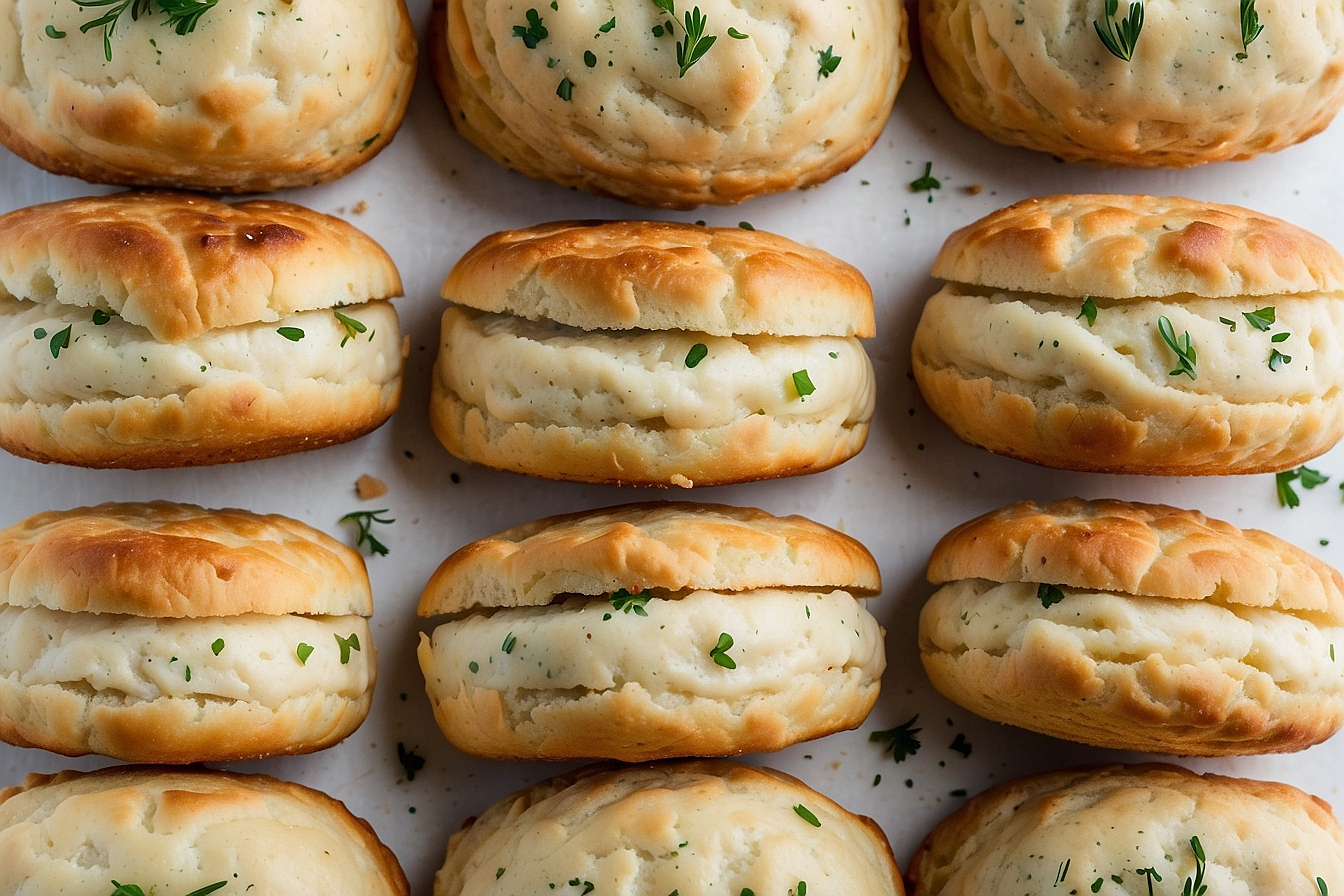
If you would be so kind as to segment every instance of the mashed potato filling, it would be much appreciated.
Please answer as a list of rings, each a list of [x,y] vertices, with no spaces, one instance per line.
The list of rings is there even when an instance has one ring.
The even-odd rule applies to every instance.
[[[401,339],[396,312],[388,301],[378,301],[335,309],[322,309],[283,315],[278,321],[214,330],[180,343],[157,342],[145,328],[130,324],[115,315],[102,315],[80,307],[0,298],[0,402],[51,404],[138,396],[157,398],[179,395],[206,385],[249,379],[281,394],[294,384],[315,380],[338,386],[368,382],[382,386],[396,379],[401,365]],[[53,350],[53,341],[69,326],[68,344]],[[348,328],[336,315],[336,311],[355,323]]]
[[[860,422],[872,416],[875,390],[873,368],[859,340],[851,337],[712,336],[688,331],[585,331],[553,323],[452,307],[443,317],[441,358],[437,374],[446,388],[501,421],[589,428],[627,423],[653,427],[700,429],[723,426],[756,413],[787,420]],[[692,366],[688,361],[697,345],[705,346],[703,357]]]

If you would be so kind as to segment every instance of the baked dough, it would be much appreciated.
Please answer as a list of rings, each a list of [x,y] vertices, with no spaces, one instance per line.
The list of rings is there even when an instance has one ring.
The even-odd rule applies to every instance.
[[[414,31],[403,0],[255,0],[207,9],[190,33],[177,34],[160,8],[145,2],[148,12],[120,15],[105,49],[102,26],[83,32],[80,26],[108,12],[61,0],[0,0],[0,142],[32,163],[53,172],[94,182],[246,193],[309,185],[336,179],[371,159],[392,139],[402,119],[414,79],[417,51]]]
[[[429,34],[430,56],[440,88],[458,132],[500,163],[528,175],[641,204],[677,208],[734,203],[759,195],[818,184],[849,168],[868,150],[884,127],[910,59],[904,6],[895,0],[862,0],[846,4],[799,0],[776,3],[707,0],[675,5],[512,4],[503,0],[435,0]],[[677,43],[687,44],[686,25],[703,16],[703,37],[714,42],[690,67],[681,67]]]
[[[1181,199],[1140,196],[1068,195],[1027,200],[993,214],[948,237],[933,274],[951,281],[927,303],[914,339],[911,364],[928,405],[965,440],[1008,456],[1063,469],[1167,475],[1254,473],[1291,468],[1330,449],[1344,431],[1344,260],[1325,241],[1285,222],[1242,209]],[[1159,327],[1165,317],[1177,346],[1187,337],[1195,352],[1190,376]]]
[[[1301,0],[1259,0],[1253,7],[1264,30],[1243,50],[1238,4],[1143,3],[1144,21],[1129,62],[1113,56],[1101,41],[1092,23],[1105,20],[1103,0],[1082,4],[1053,0],[995,3],[978,0],[920,0],[920,20],[924,60],[934,84],[959,119],[998,142],[1047,152],[1066,160],[1138,167],[1184,167],[1208,162],[1247,158],[1288,147],[1325,129],[1344,100],[1344,7]],[[1120,2],[1115,21],[1125,18],[1130,4]]]
[[[927,575],[940,588],[922,609],[919,630],[920,657],[933,685],[947,697],[983,716],[1061,738],[1109,748],[1193,755],[1238,755],[1299,750],[1329,738],[1344,722],[1344,655],[1335,660],[1337,645],[1344,649],[1344,580],[1329,566],[1266,532],[1240,529],[1198,513],[1159,505],[1073,499],[1042,505],[1019,502],[961,525],[938,542]]]

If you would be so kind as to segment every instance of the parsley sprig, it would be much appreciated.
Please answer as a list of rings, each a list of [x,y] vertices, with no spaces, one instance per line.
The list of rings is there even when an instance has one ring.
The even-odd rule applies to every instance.
[[[372,524],[377,523],[387,525],[395,522],[394,518],[380,518],[378,514],[387,513],[388,508],[368,511],[357,511],[346,514],[340,518],[339,522],[354,522],[358,527],[356,548],[367,543],[370,553],[385,556],[389,553],[388,547],[376,538],[371,531]]]
[[[105,58],[109,63],[112,59],[111,38],[122,15],[128,12],[133,21],[153,13],[156,8],[169,16],[164,24],[173,28],[176,34],[185,35],[195,30],[204,14],[216,5],[219,0],[72,0],[83,9],[107,9],[102,15],[79,26],[82,34],[96,28],[102,27]]]
[[[543,19],[535,8],[530,8],[525,12],[526,25],[514,25],[512,30],[513,36],[520,38],[528,49],[535,49],[540,41],[546,39],[549,33],[543,23]]]
[[[1117,24],[1114,18],[1118,10],[1118,0],[1105,0],[1105,17],[1101,20],[1093,20],[1094,27],[1103,44],[1112,55],[1126,62],[1131,61],[1143,25],[1144,11],[1143,3],[1138,0],[1130,3],[1128,14]]]
[[[1184,374],[1189,376],[1192,381],[1198,378],[1195,370],[1196,360],[1196,351],[1188,331],[1178,339],[1175,334],[1173,326],[1168,318],[1164,315],[1159,317],[1158,328],[1160,336],[1167,345],[1177,355],[1177,366],[1167,374],[1173,376]]]
[[[718,38],[714,35],[705,35],[707,20],[697,6],[684,15],[685,41],[676,42],[676,59],[680,68],[679,77],[684,77],[688,70],[705,55]]]
[[[1037,597],[1043,608],[1047,608],[1064,600],[1065,595],[1061,589],[1055,585],[1041,582],[1038,586]]]
[[[833,55],[833,44],[824,50],[818,52],[818,62],[819,66],[818,75],[818,80],[824,77],[827,78],[837,69],[843,57]]]
[[[1243,51],[1236,54],[1236,59],[1241,60],[1248,58],[1248,46],[1264,31],[1264,26],[1260,23],[1254,0],[1240,0],[1240,16],[1241,38],[1243,46]]]
[[[870,732],[869,742],[884,743],[883,752],[892,754],[895,762],[902,762],[907,758],[916,754],[921,747],[921,743],[916,735],[923,729],[914,727],[919,717],[918,713],[904,723],[891,729]]]
[[[724,632],[719,635],[716,645],[710,650],[709,655],[714,663],[724,668],[731,670],[737,667],[735,660],[726,652],[734,646],[734,640],[730,634]]]
[[[611,593],[609,600],[614,610],[629,614],[633,611],[636,616],[648,617],[645,607],[649,599],[648,595],[634,594],[623,588]]]
[[[1297,482],[1305,489],[1310,490],[1329,481],[1329,476],[1306,466],[1302,466],[1291,470],[1282,471],[1275,474],[1276,490],[1280,506],[1294,508],[1300,505],[1300,499],[1293,487],[1293,483]]]

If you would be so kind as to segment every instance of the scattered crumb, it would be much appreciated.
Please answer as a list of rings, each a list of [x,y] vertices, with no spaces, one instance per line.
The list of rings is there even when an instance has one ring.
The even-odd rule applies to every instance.
[[[368,474],[363,474],[356,480],[355,489],[359,500],[369,500],[380,497],[388,493],[388,487],[381,479]]]
[[[342,215],[346,213],[346,209],[344,205],[336,208],[336,214],[340,214]]]
[[[982,191],[984,187],[980,184],[972,184],[963,188],[966,194],[972,196],[979,195]]]
[[[694,484],[692,480],[681,474],[674,474],[670,479],[670,484],[689,489],[692,488]]]
[[[360,200],[351,209],[352,214],[357,215],[361,215],[368,210],[368,203],[364,200]],[[978,187],[976,191],[978,193]]]

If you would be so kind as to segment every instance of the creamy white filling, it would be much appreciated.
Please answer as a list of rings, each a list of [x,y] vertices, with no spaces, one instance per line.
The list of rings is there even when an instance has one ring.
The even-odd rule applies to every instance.
[[[592,427],[624,423],[694,429],[722,426],[761,412],[773,418],[806,421],[836,420],[852,424],[872,417],[875,387],[872,367],[860,342],[852,337],[713,336],[687,331],[585,331],[558,324],[453,307],[444,314],[438,374],[446,387],[469,403],[506,422]],[[801,396],[793,375],[801,371],[815,391]],[[686,360],[696,345],[705,346],[704,357],[692,368]]]
[[[373,645],[367,620],[359,616],[273,616],[256,614],[192,619],[164,619],[113,614],[69,613],[40,607],[24,608],[0,607],[0,677],[15,677],[24,686],[55,685],[78,688],[131,701],[146,701],[165,697],[226,699],[259,703],[273,708],[292,698],[325,692],[355,699],[369,689],[375,674]],[[350,649],[343,664],[338,637],[348,642],[353,634],[361,649]],[[312,647],[303,661],[298,655],[301,643]]]
[[[160,398],[231,380],[255,381],[279,393],[293,385],[314,380],[337,385],[371,382],[381,385],[394,381],[401,369],[401,339],[396,313],[389,301],[380,301],[336,309],[366,330],[352,335],[331,308],[283,315],[279,320],[211,331],[181,343],[158,343],[147,330],[113,315],[99,326],[88,308],[0,299],[0,401],[50,403],[138,396]],[[70,326],[69,343],[53,356],[52,340]],[[282,329],[302,337],[294,341],[281,334]]]

